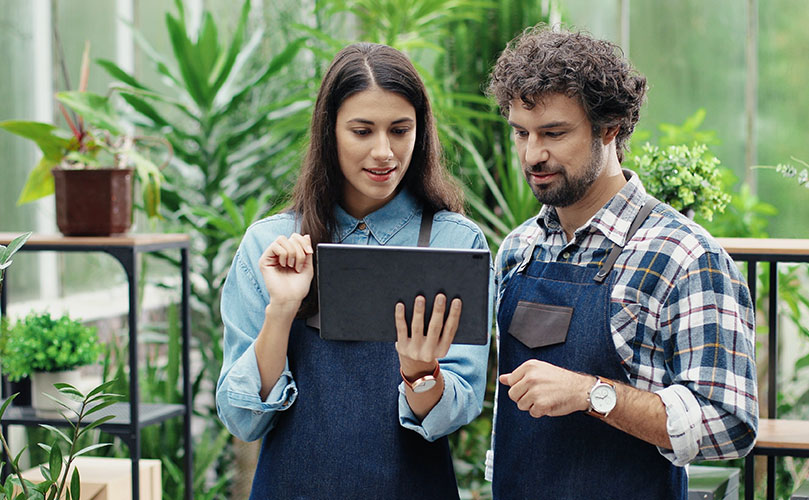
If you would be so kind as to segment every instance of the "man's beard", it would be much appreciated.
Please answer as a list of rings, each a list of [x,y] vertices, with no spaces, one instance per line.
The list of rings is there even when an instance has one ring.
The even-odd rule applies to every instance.
[[[600,138],[596,137],[591,144],[590,158],[584,169],[579,176],[571,177],[569,173],[564,166],[550,166],[546,164],[538,164],[526,169],[524,173],[537,200],[542,204],[557,207],[567,207],[581,200],[587,193],[600,174],[603,167],[602,163],[603,153],[600,143]],[[561,180],[551,184],[538,186],[530,182],[530,175],[532,173],[556,173],[561,176]]]

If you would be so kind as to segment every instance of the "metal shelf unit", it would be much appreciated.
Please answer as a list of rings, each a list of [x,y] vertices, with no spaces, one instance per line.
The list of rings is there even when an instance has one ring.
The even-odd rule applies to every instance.
[[[116,417],[101,426],[101,430],[120,437],[129,446],[132,469],[132,499],[140,499],[139,466],[142,428],[179,416],[184,416],[185,478],[185,499],[193,499],[193,458],[191,432],[192,407],[190,369],[190,325],[189,236],[182,234],[134,234],[121,236],[103,237],[66,237],[59,235],[32,235],[19,252],[53,251],[60,252],[100,252],[108,254],[120,262],[126,274],[128,285],[129,306],[128,315],[129,337],[129,380],[130,402],[114,404],[93,418],[111,414]],[[154,252],[179,248],[182,278],[181,293],[181,314],[183,394],[183,404],[157,404],[141,403],[138,379],[138,287],[139,267],[138,254]],[[8,435],[8,425],[36,426],[40,424],[67,425],[59,415],[37,413],[32,407],[11,405],[1,421],[3,434]],[[0,233],[0,244],[7,245],[18,234]],[[8,287],[4,287],[0,299],[0,309],[6,312]],[[8,383],[3,380],[2,397],[10,396]]]

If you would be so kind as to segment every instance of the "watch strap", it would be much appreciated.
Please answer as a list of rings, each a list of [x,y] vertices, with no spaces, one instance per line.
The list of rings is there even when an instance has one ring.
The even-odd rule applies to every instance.
[[[436,360],[434,369],[432,373],[428,375],[423,376],[411,381],[407,378],[403,372],[400,366],[400,374],[404,382],[411,390],[421,381],[425,379],[429,378],[437,380],[440,372],[440,363]]]

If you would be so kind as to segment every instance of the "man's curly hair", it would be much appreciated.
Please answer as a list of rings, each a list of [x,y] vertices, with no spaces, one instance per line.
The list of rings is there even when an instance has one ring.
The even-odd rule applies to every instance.
[[[615,140],[619,161],[623,160],[626,144],[639,118],[639,111],[644,101],[647,88],[646,78],[633,68],[619,47],[607,41],[595,39],[588,34],[580,32],[554,31],[544,23],[526,30],[510,42],[498,59],[491,73],[487,93],[495,98],[503,114],[507,116],[513,99],[520,98],[530,109],[549,94],[559,93],[579,100],[596,134],[604,127],[621,126]]]

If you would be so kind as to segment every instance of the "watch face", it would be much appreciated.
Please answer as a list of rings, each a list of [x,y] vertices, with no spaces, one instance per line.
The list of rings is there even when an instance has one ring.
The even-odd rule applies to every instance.
[[[591,405],[596,412],[604,414],[607,413],[613,409],[616,403],[616,394],[614,388],[606,384],[596,386],[591,392],[590,397]]]
[[[437,381],[432,375],[428,375],[419,379],[413,383],[412,390],[416,393],[420,393],[428,391],[436,385]]]

